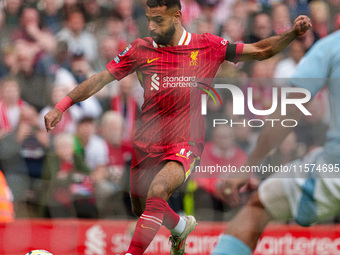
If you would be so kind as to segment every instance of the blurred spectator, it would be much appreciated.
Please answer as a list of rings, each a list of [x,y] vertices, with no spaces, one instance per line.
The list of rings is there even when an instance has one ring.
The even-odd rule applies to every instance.
[[[247,157],[246,153],[235,145],[234,140],[235,138],[234,133],[231,127],[226,125],[219,125],[214,128],[213,133],[212,141],[206,143],[201,159],[200,165],[200,169],[205,169],[206,171],[209,167],[224,166],[232,166],[238,168],[245,164]],[[222,221],[224,212],[225,212],[223,199],[219,192],[218,185],[220,178],[228,178],[228,173],[220,173],[216,172],[211,174],[209,171],[203,172],[195,172],[194,177],[199,187],[195,193],[195,218],[203,220],[215,220]]]
[[[248,8],[252,6],[253,5],[248,2],[246,2],[238,0],[233,4],[231,9],[232,15],[232,17],[234,17],[242,21],[244,25],[245,24],[248,24],[249,15],[253,13],[257,13],[261,10],[256,10],[256,6],[255,8]]]
[[[292,18],[293,19],[297,18],[300,15],[308,15],[309,13],[308,6],[311,1],[299,0],[285,0],[284,2],[288,5]]]
[[[1,94],[2,96],[0,100],[0,139],[16,129],[19,123],[20,117],[20,113],[22,108],[25,104],[23,100],[20,97],[20,90],[18,82],[14,77],[8,77],[2,81],[1,90]]]
[[[310,29],[303,35],[299,37],[299,39],[302,43],[304,48],[305,48],[306,52],[310,49],[315,42],[320,39],[319,35],[312,29]]]
[[[134,10],[133,17],[137,26],[140,39],[141,38],[143,38],[149,36],[148,25],[148,21],[145,15],[146,7],[146,0],[134,0]],[[183,4],[182,6],[182,12],[183,10]]]
[[[199,18],[201,14],[201,8],[197,1],[187,0],[183,0],[181,1],[182,11],[182,22],[183,26],[187,29],[189,28],[193,21]]]
[[[10,32],[17,28],[18,27],[20,23],[20,19],[22,7],[22,0],[4,0],[4,10],[3,10],[5,17],[5,25],[8,32]]]
[[[86,23],[86,26],[87,30],[93,34],[99,29],[104,26],[106,20],[108,15],[107,9],[102,7],[99,3],[98,0],[85,0],[81,2],[82,6],[82,10],[83,10]]]
[[[43,176],[45,183],[44,191],[41,198],[41,205],[40,212],[41,216],[46,216],[54,218],[61,217],[98,218],[98,213],[95,203],[93,182],[90,177],[90,171],[81,155],[74,153],[73,139],[72,135],[66,134],[59,134],[54,139],[54,151],[49,152],[45,160]]]
[[[297,141],[297,136],[295,132],[290,132],[287,136],[275,150],[269,154],[269,155],[265,160],[264,164],[267,164],[273,166],[278,166],[285,165],[290,162],[291,162],[305,154],[304,148],[299,145]],[[273,173],[262,173],[260,178],[267,178]]]
[[[199,34],[207,33],[208,32],[212,34],[216,34],[219,30],[219,25],[216,19],[215,13],[219,0],[204,0],[199,2],[201,6],[201,10],[200,17],[197,19],[196,24],[196,32]]]
[[[340,13],[339,13],[335,15],[333,22],[333,31],[339,30],[340,28]]]
[[[115,38],[110,36],[108,36],[101,40],[100,50],[98,58],[94,64],[95,70],[98,71],[102,71],[109,62],[116,56],[121,52],[119,48],[119,43],[118,39]]]
[[[36,186],[40,186],[40,183],[35,181],[35,178],[39,179],[41,177],[42,165],[42,161],[45,154],[45,150],[49,147],[49,141],[48,136],[44,129],[38,124],[37,113],[33,108],[24,103],[24,102],[20,97],[20,90],[16,79],[12,78],[8,78],[4,80],[2,87],[2,92],[3,96],[0,102],[0,139],[3,138],[3,146],[7,143],[11,143],[15,146],[4,153],[4,169],[7,169],[8,164],[11,164],[5,158],[12,160],[18,160],[17,164],[27,170],[27,175],[30,179],[30,185],[29,189],[32,193],[27,193],[27,199],[35,199]]]
[[[91,66],[83,51],[77,51],[72,54],[70,64],[71,72],[75,79],[78,84],[82,83],[84,81],[94,74],[94,71]]]
[[[308,152],[315,148],[323,145],[326,140],[326,134],[328,127],[329,120],[325,121],[324,116],[328,115],[326,106],[329,104],[324,100],[329,100],[328,95],[328,91],[322,90],[315,96],[309,105],[308,108],[312,115],[310,116],[303,116],[299,122],[299,125],[295,127],[295,131],[298,136],[298,141],[306,145],[307,152]],[[323,95],[326,94],[326,96]]]
[[[47,29],[55,34],[60,30],[62,26],[63,18],[62,14],[60,13],[61,3],[60,1],[52,0],[43,0],[41,1],[42,5],[42,10],[40,14],[42,24],[43,28],[47,28]]]
[[[269,36],[273,35],[272,22],[271,17],[267,14],[263,13],[259,13],[257,14],[256,14],[251,25],[251,28],[250,35],[246,37],[244,41],[247,43],[254,43],[266,38],[271,37]]]
[[[63,5],[61,11],[61,12],[63,15],[64,19],[71,13],[76,10],[80,10],[81,8],[81,2],[77,0],[63,0]]]
[[[49,77],[42,73],[38,73],[38,71],[35,67],[35,51],[30,48],[26,43],[16,43],[17,61],[17,66],[18,72],[17,77],[20,86],[22,99],[35,107],[39,111],[46,106],[47,106],[51,97],[51,87],[52,89],[51,81]]]
[[[32,214],[36,215],[36,207],[38,203],[38,197],[41,185],[41,178],[43,166],[43,161],[47,151],[50,146],[50,141],[48,133],[46,132],[44,128],[40,126],[39,115],[37,111],[31,106],[27,106],[22,109],[20,123],[16,134],[16,138],[17,142],[21,144],[20,152],[22,157],[25,161],[27,168],[28,172],[28,176],[30,180],[30,184],[29,189],[26,194],[26,201],[33,211],[32,210]]]
[[[101,175],[102,172],[105,172],[105,168],[108,162],[108,149],[104,140],[96,134],[96,127],[93,118],[89,117],[84,117],[79,120],[77,124],[74,144],[75,148],[75,153],[83,156],[87,164],[95,175]]]
[[[233,17],[233,15],[232,8],[235,3],[238,0],[219,0],[216,7],[214,16],[219,27],[222,27],[225,23],[229,18]],[[250,2],[247,3],[250,5]]]
[[[221,32],[220,36],[225,39],[232,43],[242,43],[244,42],[245,32],[246,29],[245,24],[243,20],[237,17],[233,16],[233,17],[228,18],[225,22],[221,27]],[[244,75],[239,71],[243,68],[244,64],[243,62],[239,62],[236,64],[232,63],[234,62],[225,61],[219,69],[217,76],[218,77],[227,78],[238,77]]]
[[[105,38],[110,37],[116,40],[117,40],[118,44],[117,48],[119,52],[123,51],[126,47],[128,44],[127,34],[125,33],[124,28],[123,18],[121,14],[117,12],[113,12],[106,21],[106,23],[102,30],[98,31],[98,35],[97,36],[99,39],[99,41],[103,41]]]
[[[132,158],[132,145],[131,141],[123,141],[124,125],[124,120],[122,116],[118,112],[114,111],[107,111],[103,116],[101,122],[101,134],[103,138],[108,146],[109,152],[109,159],[108,164],[110,173],[113,177],[113,182],[119,185],[127,164]]]
[[[215,10],[215,14],[217,22],[221,28],[223,25],[228,19],[233,17],[238,19],[242,21],[243,24],[246,24],[249,16],[250,15],[254,13],[257,13],[261,11],[261,5],[257,2],[259,1],[250,1],[230,0],[220,0]]]
[[[330,10],[330,21],[334,23],[333,25],[332,23],[331,31],[335,31],[337,30],[336,25],[337,22],[336,21],[340,14],[340,0],[330,0],[326,2],[329,4]],[[338,22],[339,24],[340,22],[340,18]]]
[[[4,14],[1,10],[0,13],[0,47],[1,47],[0,49],[2,49],[7,46],[9,46],[11,42],[10,43],[9,32],[8,33],[7,29],[4,18]]]
[[[212,124],[214,119],[218,119],[225,118],[225,113],[224,115],[223,109],[219,103],[216,103],[212,100],[207,100],[207,114],[205,117],[205,127],[206,125],[205,132],[205,140],[207,141],[212,139],[213,131],[214,133],[214,128]],[[222,97],[222,102],[224,102],[224,100]]]
[[[74,106],[69,108],[67,112],[66,110],[62,119],[59,124],[55,129],[51,131],[52,135],[54,135],[62,133],[67,133],[74,134],[76,130],[76,124],[80,119],[83,115],[83,112],[78,105],[74,105]],[[47,106],[41,110],[40,114],[41,126],[44,127],[44,115],[54,107],[54,105],[67,95],[68,89],[63,86],[54,86],[52,92],[52,96],[51,105]]]
[[[273,97],[272,93],[273,89],[273,81],[272,79],[275,66],[277,62],[276,58],[268,60],[259,62],[253,62],[251,74],[249,81],[246,85],[242,87],[245,95],[245,104],[247,104],[248,100],[249,93],[248,92],[250,87],[252,90],[251,101],[254,108],[258,110],[263,110],[270,109],[273,103]],[[248,107],[245,107],[246,118],[264,118],[267,116],[257,116],[253,114],[249,111]]]
[[[20,27],[13,32],[12,37],[13,41],[21,41],[25,42],[28,46],[36,52],[36,58],[40,58],[42,54],[50,53],[54,53],[56,46],[56,41],[54,37],[51,33],[40,28],[40,21],[39,14],[37,10],[33,8],[25,8],[22,13],[20,20]]]
[[[288,57],[278,62],[275,68],[273,78],[277,78],[279,79],[275,80],[275,84],[279,86],[284,86],[288,84],[288,80],[286,79],[281,79],[284,78],[290,78],[293,74],[295,71],[297,65],[306,52],[301,41],[299,40],[294,40],[290,45],[288,49]]]
[[[9,75],[13,75],[17,74],[18,70],[17,59],[17,54],[14,46],[13,45],[4,46],[4,47],[0,49],[2,50],[1,55],[2,57],[0,61],[0,77],[2,78]]]
[[[41,0],[24,0],[24,6],[30,7],[37,8],[40,1]]]
[[[321,39],[329,34],[329,32],[330,12],[328,3],[323,1],[318,0],[316,1],[312,1],[309,5],[310,14],[310,18],[312,22],[313,27],[312,28],[318,35]]]
[[[124,124],[124,120],[118,112],[112,111],[108,111],[103,116],[101,122],[101,134],[107,145],[109,154],[108,160],[107,172],[101,181],[97,181],[96,186],[97,201],[99,212],[102,217],[122,216],[126,215],[130,207],[129,192],[129,163],[132,157],[132,143],[126,142],[123,141]]]
[[[58,32],[57,37],[58,41],[67,41],[69,51],[73,54],[76,54],[80,52],[83,52],[87,60],[90,62],[94,61],[97,57],[97,42],[94,36],[88,32],[85,28],[85,21],[83,13],[79,11],[75,10],[68,13],[66,22],[66,26],[60,31]]]
[[[11,192],[8,186],[5,178],[1,170],[0,171],[0,221],[1,223],[14,221],[15,216],[13,206],[13,197]]]
[[[20,120],[17,128],[6,136],[0,139],[0,159],[8,184],[13,192],[15,203],[15,208],[16,214],[20,217],[35,216],[35,207],[37,200],[37,191],[41,183],[40,184],[39,178],[41,177],[42,165],[46,150],[49,146],[49,140],[48,135],[44,129],[40,128],[38,114],[33,107],[26,105],[21,109],[20,116]]]
[[[278,4],[273,6],[271,14],[273,26],[274,33],[276,34],[280,34],[283,32],[292,28],[292,24],[289,10],[288,6],[285,4]]]
[[[63,86],[67,86],[71,87],[76,86],[77,82],[75,78],[71,72],[70,73],[71,67],[70,58],[68,50],[67,43],[63,41],[59,41],[57,45],[56,51],[54,55],[49,55],[44,57],[37,63],[36,67],[37,73],[42,74],[50,78],[54,85]]]
[[[138,29],[138,28],[133,18],[134,9],[134,5],[133,0],[117,0],[117,3],[115,7],[114,11],[120,14],[123,19],[123,23],[124,27],[123,31],[125,31],[127,37],[127,41],[131,41],[135,39],[139,36]]]
[[[245,26],[241,20],[237,18],[233,17],[232,17],[228,19],[227,19],[222,29],[222,32],[221,37],[231,42],[232,43],[243,43],[245,30]]]
[[[196,23],[195,32],[198,34],[210,33],[215,34],[217,33],[217,28],[216,24],[207,18],[208,17],[203,16],[196,20],[195,25]]]
[[[118,94],[111,99],[111,110],[117,111],[123,116],[124,120],[124,128],[123,137],[122,137],[124,141],[131,141],[134,134],[137,123],[137,118],[138,120],[140,110],[137,102],[133,95],[133,91],[134,85],[132,76],[128,76],[120,81]]]
[[[234,128],[235,139],[235,143],[237,146],[248,154],[250,154],[257,139],[257,133],[254,132],[249,125],[245,125],[243,126],[241,125],[236,128]],[[236,122],[240,122],[239,123],[243,121],[243,119],[239,118],[234,118],[237,116],[233,116],[233,120]],[[246,118],[246,124],[248,120]]]

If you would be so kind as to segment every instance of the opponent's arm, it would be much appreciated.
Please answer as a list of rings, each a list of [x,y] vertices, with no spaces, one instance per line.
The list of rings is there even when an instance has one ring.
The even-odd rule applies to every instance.
[[[252,166],[260,164],[261,162],[270,151],[278,146],[293,129],[293,127],[285,127],[281,125],[277,125],[274,129],[271,122],[266,122],[262,129],[258,139],[256,143],[255,147],[249,156],[245,166]],[[239,204],[239,197],[238,190],[242,187],[249,182],[250,173],[245,172],[241,173],[230,174],[223,184],[221,186],[221,192],[225,199],[231,206],[235,206]],[[281,115],[281,107],[278,107],[276,111],[268,119],[273,119],[280,120],[276,123],[280,123],[283,118],[288,119],[293,119],[297,121],[302,117],[303,113],[299,110],[297,110],[295,105],[288,104],[286,109],[287,111],[286,117]],[[290,98],[301,98],[301,94],[297,93],[290,94]],[[308,107],[309,102],[304,105]]]
[[[275,55],[283,50],[297,37],[304,34],[312,27],[310,19],[306,16],[302,15],[295,19],[293,26],[293,28],[279,35],[274,36],[268,38],[252,44],[244,44],[243,50],[239,61],[258,60],[264,60],[269,58]]]
[[[278,146],[292,130],[294,127],[287,127],[279,125],[272,127],[272,123],[266,122],[262,130],[256,143],[255,147],[249,156],[246,165],[258,165],[270,151]],[[282,117],[281,112],[281,107],[278,107],[276,111],[271,115],[269,119],[276,119],[282,121],[282,119],[293,119],[297,121],[301,118],[303,114],[302,111],[297,109],[295,105],[288,104],[286,109],[287,111],[287,115]],[[302,95],[299,93],[291,93],[289,98],[294,98],[299,99]],[[308,108],[308,106],[311,100],[304,105]]]
[[[63,99],[50,111],[44,116],[45,122],[45,126],[47,131],[53,130],[62,117],[62,113],[67,109],[73,104],[77,103],[86,99],[93,95],[104,87],[106,84],[115,80],[115,78],[107,69],[101,72],[90,77],[90,78],[83,82],[74,89]]]

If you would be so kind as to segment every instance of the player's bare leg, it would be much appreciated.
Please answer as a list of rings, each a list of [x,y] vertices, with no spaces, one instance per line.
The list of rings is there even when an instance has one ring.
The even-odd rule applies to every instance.
[[[169,161],[156,175],[153,180],[148,191],[147,198],[156,196],[161,198],[167,201],[175,190],[183,183],[185,179],[183,167],[179,162],[173,161]]]
[[[288,200],[284,191],[281,178],[271,178],[262,183],[259,190],[253,194],[247,203],[235,217],[229,222],[226,233],[221,238],[212,253],[212,255],[250,255],[255,248],[258,241],[265,227],[271,219],[280,219],[280,220],[292,218],[291,209]]]
[[[188,236],[194,229],[197,224],[194,216],[180,217],[167,205],[167,209],[164,215],[163,223],[170,231],[172,235],[170,239],[172,246],[171,245],[170,255],[180,255],[184,254],[185,250],[185,242]],[[171,161],[167,164],[172,169],[169,171],[175,171],[174,173],[170,173],[166,171],[162,171],[158,174],[157,174],[150,187],[148,195],[148,198],[160,196],[167,201],[170,197],[175,189],[183,183],[185,179],[183,168],[183,166],[177,162]],[[173,182],[169,183],[169,179],[171,179],[174,178]]]
[[[175,189],[179,187],[184,182],[185,178],[183,167],[181,164],[175,161],[169,161],[157,174],[154,178],[150,186],[145,203],[145,209],[137,223],[136,229],[127,254],[138,255],[143,254],[146,249],[153,239],[162,224],[164,224],[167,228],[171,230],[171,233],[181,235],[181,233],[185,231],[187,223],[184,219],[178,216],[169,206],[166,201],[170,198]],[[133,198],[134,208],[134,212],[137,214],[144,209],[142,199]]]
[[[132,210],[135,215],[139,217],[140,217],[145,210],[145,205],[146,197],[134,198],[136,197],[131,197],[132,206]]]
[[[270,221],[271,217],[262,204],[259,198],[258,192],[255,192],[252,196],[249,201],[246,205],[228,226],[226,234],[231,234],[245,243],[252,249],[254,249],[256,245],[259,238],[268,222]]]
[[[212,255],[250,255],[255,247],[257,242],[261,235],[263,230],[271,218],[268,212],[266,211],[261,202],[258,195],[258,192],[255,192],[245,206],[241,210],[232,220],[228,225],[226,233],[221,238],[215,249],[212,253]]]

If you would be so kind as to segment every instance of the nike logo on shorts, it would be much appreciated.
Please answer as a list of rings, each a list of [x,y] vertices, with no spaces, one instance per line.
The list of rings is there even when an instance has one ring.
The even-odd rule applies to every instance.
[[[189,159],[187,157],[178,153],[177,152],[176,156],[182,157],[186,159]]]

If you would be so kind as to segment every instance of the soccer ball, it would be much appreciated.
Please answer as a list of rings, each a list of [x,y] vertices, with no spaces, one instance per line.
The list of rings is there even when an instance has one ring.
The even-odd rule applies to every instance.
[[[53,255],[53,254],[45,250],[34,250],[29,252],[25,255]]]

